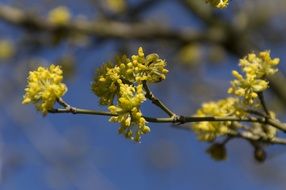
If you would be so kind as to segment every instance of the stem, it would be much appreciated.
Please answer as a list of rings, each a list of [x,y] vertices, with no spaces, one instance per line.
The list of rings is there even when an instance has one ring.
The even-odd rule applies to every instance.
[[[267,116],[263,116],[265,115],[259,112],[254,110],[247,110],[248,113],[254,114],[265,118],[265,124],[267,124],[271,125],[276,128],[283,131],[284,132],[286,132],[286,126],[282,124],[279,122],[278,122],[270,117],[270,113],[266,105],[266,101],[265,103],[263,92],[259,92],[258,95],[259,99],[264,111],[265,112]],[[267,132],[267,129],[265,129],[265,125],[263,128],[264,132]]]
[[[146,83],[146,81],[144,81],[143,84],[143,88],[145,89],[146,93],[146,98],[147,98],[152,101],[152,103],[159,107],[160,108],[171,117],[175,117],[177,115],[171,111],[165,104],[164,106],[164,103],[159,100],[151,91]]]
[[[234,121],[243,122],[249,122],[267,124],[271,125],[285,132],[286,130],[286,126],[272,119],[254,118],[247,118],[227,117],[189,117],[181,116],[177,117],[161,118],[156,118],[144,116],[144,117],[148,122],[157,123],[177,123],[181,124],[185,123],[200,122],[206,121],[213,122]],[[114,114],[110,112],[99,111],[86,109],[82,109],[73,107],[68,107],[67,105],[67,108],[63,109],[55,109],[48,111],[51,113],[66,113],[81,114],[94,115],[113,116],[117,116],[117,114]]]
[[[251,141],[258,141],[263,143],[272,144],[277,144],[286,145],[286,139],[278,138],[280,137],[270,138],[261,138],[257,136],[256,136],[251,133],[247,131],[243,132],[238,132],[230,133],[226,135],[228,137],[225,139],[228,143],[228,141],[234,138],[239,138]],[[190,127],[188,126],[183,126],[177,127],[179,126],[172,126],[175,127],[178,129],[180,129],[190,131]],[[225,141],[221,142],[224,143],[224,142]]]
[[[58,98],[57,101],[59,104],[65,108],[72,107],[67,103],[61,98]]]
[[[244,112],[246,112],[250,114],[257,115],[257,116],[266,117],[264,114],[258,111],[249,109]]]
[[[259,92],[258,95],[259,99],[265,113],[266,113],[267,117],[265,117],[266,119],[270,118],[270,113],[266,105],[264,98],[263,92]],[[262,125],[262,129],[266,135],[268,133],[269,129],[266,125]]]
[[[69,109],[53,109],[48,111],[51,113],[66,113],[79,114],[94,115],[111,116],[116,116],[118,115],[109,112],[99,111],[84,109],[75,108],[73,107],[74,109],[73,110]]]
[[[185,123],[200,122],[206,121],[211,122],[222,122],[226,121],[249,122],[267,124],[277,128],[285,132],[286,130],[286,126],[279,122],[273,119],[264,117],[262,118],[254,118],[250,117],[248,118],[226,117],[195,117],[179,116],[173,115],[168,118],[155,118],[151,117],[143,116],[148,122],[157,123],[171,123],[175,124],[176,123],[181,124]],[[91,115],[114,116],[118,115],[110,112],[99,111],[72,107],[61,98],[59,98],[58,101],[59,104],[65,108],[61,109],[53,109],[48,111],[51,113],[62,113],[83,114]],[[222,143],[227,143],[230,139],[235,138],[240,138],[245,139],[251,141],[255,141],[271,144],[286,144],[286,139],[278,138],[279,137],[273,138],[265,138],[256,136],[246,131],[238,132],[228,134],[227,138]],[[180,125],[179,129],[185,129],[189,130],[189,127],[181,126]]]
[[[268,117],[269,115],[270,117],[270,113],[266,105],[266,101],[265,103],[263,92],[259,92],[258,95],[259,99],[264,111]]]
[[[273,126],[274,127],[281,130],[281,131],[286,132],[286,128],[285,124],[281,123],[276,120],[269,118],[268,118],[266,123]]]
[[[241,133],[240,133],[236,135],[234,135],[234,137],[241,138],[252,141],[253,143],[253,141],[256,142],[256,141],[264,143],[273,144],[286,144],[286,139],[279,138],[277,137],[269,139],[270,138],[264,139],[258,139],[258,138],[251,135],[248,134],[250,133],[243,132]]]
[[[175,123],[179,124],[195,122],[201,122],[205,121],[214,122],[232,121],[243,122],[251,122],[256,123],[267,124],[285,132],[286,132],[286,125],[283,124],[278,121],[275,120],[267,117],[261,118],[251,118],[253,117],[248,118],[226,117],[214,117],[216,116],[208,117],[198,117],[178,116],[167,108],[164,104],[155,97],[152,93],[149,89],[146,83],[144,82],[143,84],[147,94],[145,95],[151,96],[156,98],[157,101],[153,99],[151,99],[153,103],[160,107],[163,110],[171,117],[167,118],[155,118],[151,117],[143,116],[146,120],[146,121],[156,123]],[[84,109],[73,107],[71,106],[67,103],[61,98],[60,98],[56,101],[66,109],[55,109],[48,111],[51,113],[66,113],[81,114],[94,115],[113,116],[117,116],[117,115],[110,112],[98,111],[94,110]]]
[[[221,144],[226,145],[230,140],[234,138],[233,136],[227,136],[221,143]]]

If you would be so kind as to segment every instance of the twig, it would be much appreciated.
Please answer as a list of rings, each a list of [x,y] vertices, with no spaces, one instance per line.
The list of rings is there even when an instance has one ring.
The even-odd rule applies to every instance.
[[[264,111],[267,115],[268,116],[270,116],[270,113],[266,105],[266,101],[265,103],[263,92],[259,92],[258,95],[259,99]]]
[[[225,145],[231,140],[235,137],[231,136],[228,136],[219,144]]]
[[[167,118],[155,118],[151,117],[143,116],[148,122],[157,123],[169,123],[178,124],[207,121],[212,122],[219,122],[230,121],[259,123],[271,125],[283,131],[286,131],[286,126],[277,121],[270,118],[254,118],[250,117],[248,118],[226,117],[195,117],[179,116],[173,115]],[[242,138],[252,142],[261,142],[269,144],[286,144],[286,139],[278,138],[279,137],[271,138],[264,138],[263,136],[255,135],[246,130],[241,132],[233,132],[227,135],[223,143],[226,143],[233,138]],[[71,106],[67,103],[61,98],[59,98],[58,101],[59,104],[65,108],[61,109],[53,109],[48,111],[51,113],[62,113],[83,114],[92,115],[113,116],[118,116],[110,112],[98,111],[94,110],[84,109],[78,108]],[[190,130],[191,129],[181,125],[180,126],[176,125],[177,128]]]
[[[146,96],[145,94],[146,98],[147,98],[152,101],[152,103],[159,107],[160,108],[171,117],[175,117],[176,115],[176,114],[172,112],[169,108],[154,95],[149,88],[146,82],[143,82],[143,88],[144,88],[146,92]]]
[[[274,144],[286,144],[286,139],[279,138],[277,137],[269,139],[270,138],[264,139],[260,138],[260,139],[256,137],[251,135],[247,132],[242,132],[238,134],[237,133],[236,137],[242,138],[253,141],[258,141],[263,143]]]
[[[273,119],[269,118],[265,119],[265,118],[248,118],[226,117],[218,117],[214,116],[210,117],[200,117],[190,116],[192,117],[184,116],[176,116],[176,114],[171,117],[165,118],[156,118],[144,116],[144,117],[148,122],[159,123],[171,123],[178,124],[197,122],[201,122],[205,121],[212,122],[222,122],[227,121],[248,122],[266,124],[270,125],[279,129],[285,132],[286,130],[286,125],[283,124]],[[114,114],[110,112],[106,112],[93,110],[77,108],[71,106],[63,100],[59,98],[59,104],[66,108],[62,109],[53,109],[48,112],[53,113],[68,113],[79,114],[98,115],[113,116],[117,116],[117,114]]]
[[[253,110],[249,109],[244,112],[246,112],[250,114],[257,115],[257,116],[266,117],[264,114],[256,110]]]
[[[84,109],[76,108],[72,107],[75,109],[72,110],[67,108],[63,109],[53,109],[48,111],[51,113],[64,113],[81,114],[94,115],[111,116],[116,116],[118,115],[108,112],[100,111]]]
[[[268,138],[261,138],[256,135],[255,136],[251,133],[247,131],[243,131],[245,132],[236,132],[228,134],[227,135],[227,140],[229,136],[231,139],[235,138],[239,138],[244,139],[250,141],[258,141],[263,143],[272,144],[277,144],[286,145],[286,139],[278,138],[280,137]],[[175,128],[180,129],[190,131],[190,127],[180,125],[182,126],[171,126],[173,127],[177,127]]]

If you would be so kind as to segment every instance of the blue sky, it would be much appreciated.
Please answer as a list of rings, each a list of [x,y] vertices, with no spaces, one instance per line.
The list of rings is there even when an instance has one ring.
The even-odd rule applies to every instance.
[[[16,67],[27,71],[28,65],[22,65],[26,62],[17,60],[15,66],[0,64],[0,75],[1,79],[18,84],[17,88],[7,87],[14,95],[1,101],[0,118],[0,189],[7,190],[29,190],[33,189],[50,190],[78,190],[101,189],[143,190],[147,189],[154,190],[161,189],[168,190],[181,189],[220,190],[229,189],[238,190],[243,189],[276,190],[285,189],[285,167],[282,163],[286,161],[285,147],[274,147],[270,152],[270,159],[263,164],[256,163],[252,157],[253,150],[245,141],[235,140],[227,145],[229,155],[227,160],[222,162],[213,161],[205,152],[208,144],[199,142],[193,133],[171,127],[167,124],[150,124],[152,132],[144,136],[140,144],[130,142],[117,134],[118,125],[109,123],[107,117],[67,114],[59,115],[53,114],[43,117],[30,106],[24,106],[20,104],[24,86],[23,82],[27,74],[17,76]],[[118,44],[114,41],[91,48],[79,48],[75,50],[76,70],[75,76],[66,82],[69,89],[64,99],[76,107],[99,109],[106,109],[98,105],[97,99],[90,90],[90,84],[96,67],[112,58]],[[199,85],[197,80],[190,77],[195,71],[187,71],[180,66],[176,67],[175,63],[167,60],[169,71],[168,79],[162,83],[151,87],[155,94],[163,100],[166,104],[179,113],[185,113],[192,114],[200,102],[192,96],[193,85]],[[231,69],[235,68],[236,58],[227,57],[224,63],[217,66],[203,65],[199,72],[205,75],[204,81],[216,85],[221,93],[209,95],[213,98],[225,97],[231,74]],[[175,1],[168,1],[159,5],[142,16],[148,18],[165,18],[164,22],[168,23],[175,27],[190,26],[196,26],[200,27],[196,20],[190,19],[188,14],[176,5]],[[67,51],[67,45],[63,44],[53,48],[43,49],[29,56],[45,60],[50,64]],[[17,29],[5,24],[0,24],[0,38],[20,39],[21,33]],[[74,14],[81,13],[91,15],[90,7],[67,1]],[[162,112],[151,104],[146,104],[143,109],[147,114],[163,116]],[[272,50],[275,55],[285,57],[280,47]],[[148,47],[148,43],[136,42],[134,46]],[[39,2],[28,1],[33,5],[43,10]],[[158,49],[156,53],[168,57],[163,50]],[[12,1],[1,1],[1,3],[12,4]]]

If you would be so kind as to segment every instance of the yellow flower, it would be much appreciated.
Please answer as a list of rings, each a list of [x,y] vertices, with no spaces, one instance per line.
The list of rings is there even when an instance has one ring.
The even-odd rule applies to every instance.
[[[231,82],[231,86],[228,90],[228,93],[233,94],[239,96],[243,98],[243,102],[250,105],[254,103],[254,100],[258,97],[258,93],[263,91],[268,88],[268,83],[265,79],[265,77],[275,74],[279,70],[275,67],[280,63],[278,58],[271,59],[269,51],[262,51],[257,55],[253,53],[248,54],[247,56],[240,60],[239,64],[241,68],[244,73],[244,76],[235,71],[231,72],[236,79]]]
[[[126,56],[118,57],[116,59],[116,64],[108,63],[105,64],[99,68],[92,84],[92,90],[96,95],[100,97],[100,105],[111,105],[116,95],[118,95],[118,88],[122,83],[127,84],[132,84],[136,85],[142,83],[142,81],[146,81],[150,83],[160,82],[160,81],[165,79],[168,71],[169,70],[165,69],[166,63],[156,54],[150,54],[145,57],[143,50],[141,47],[138,50],[138,55],[133,55],[130,59]]]
[[[117,57],[114,64],[110,63],[105,64],[99,68],[92,84],[92,90],[100,99],[100,105],[109,105],[108,109],[113,113],[117,115],[110,118],[110,122],[116,122],[120,123],[119,133],[124,134],[126,138],[139,142],[143,134],[150,132],[150,128],[146,125],[146,121],[142,115],[140,108],[141,104],[145,101],[145,94],[142,83],[144,81],[151,83],[159,82],[165,79],[168,71],[166,68],[166,62],[159,58],[158,54],[150,54],[145,57],[142,47],[139,47],[137,55],[132,55],[130,59],[127,56]]]
[[[138,47],[138,54],[136,55],[131,56],[131,58],[127,58],[126,56],[122,56],[121,58],[117,58],[117,62],[116,65],[120,68],[120,72],[121,78],[128,81],[132,83],[135,82],[139,82],[146,81],[150,83],[156,83],[161,81],[165,79],[168,72],[168,70],[164,68],[166,67],[166,63],[164,60],[160,59],[158,55],[154,53],[150,54],[145,57],[145,55],[142,47]]]
[[[118,99],[118,102],[121,108],[124,110],[130,111],[133,107],[137,107],[141,105],[142,102],[146,100],[144,93],[142,84],[138,85],[139,86],[134,87],[130,85],[125,84],[121,84],[120,87],[120,95]]]
[[[220,9],[225,8],[228,6],[229,2],[228,0],[206,0],[207,2],[208,3],[209,3],[213,6],[217,8],[222,8]]]
[[[262,51],[257,55],[253,53],[248,54],[247,56],[240,60],[240,65],[242,69],[246,74],[255,75],[256,78],[261,78],[275,74],[278,70],[277,68],[276,68],[280,61],[279,58],[276,58],[272,59],[270,55],[270,51]]]
[[[120,87],[120,95],[118,101],[118,105],[112,105],[108,107],[111,113],[117,114],[119,116],[114,116],[110,118],[111,123],[112,122],[117,122],[121,124],[121,126],[118,131],[120,132],[118,133],[125,135],[126,138],[133,140],[137,142],[140,142],[141,136],[142,135],[147,133],[150,132],[150,128],[145,124],[147,123],[142,114],[140,110],[140,106],[145,99],[144,93],[142,84],[137,86],[137,87],[130,86],[125,84],[121,84]]]
[[[110,63],[106,63],[99,68],[92,84],[92,90],[100,99],[100,104],[103,105],[110,105],[112,104],[114,99],[118,92],[118,82],[120,82],[120,77],[118,72],[119,72],[118,68],[114,68],[114,67],[115,66]]]
[[[63,77],[62,75],[63,73],[59,66],[52,65],[48,68],[40,67],[35,71],[31,71],[29,74],[27,87],[25,88],[25,92],[22,103],[24,104],[33,103],[34,103],[37,110],[43,113],[44,115],[47,114],[48,110],[52,109],[54,104],[56,100],[64,95],[67,90],[66,84],[62,83],[61,84]]]
[[[168,72],[168,70],[164,68],[166,67],[166,63],[164,60],[160,59],[158,54],[152,53],[154,54],[150,54],[145,57],[144,55],[143,48],[139,47],[138,51],[138,55],[133,55],[132,58],[132,64],[134,72],[135,78],[135,80],[139,82],[145,80],[150,83],[156,83],[161,81],[165,79]]]
[[[60,6],[55,8],[50,11],[48,17],[48,21],[54,24],[63,25],[67,24],[71,19],[71,17],[70,12],[68,8],[64,6]]]
[[[224,117],[231,116],[237,116],[241,114],[237,112],[240,110],[236,109],[238,101],[238,99],[236,98],[225,98],[227,99],[223,99],[216,102],[208,102],[203,104],[201,108],[197,110],[197,112],[195,116],[201,117],[212,116]],[[232,129],[232,122],[226,121],[228,122],[210,122],[206,121],[204,122],[200,122],[193,124],[192,128],[196,134],[197,134],[199,139],[203,141],[212,141],[218,136],[228,134]]]
[[[255,99],[259,96],[258,95],[257,93],[261,92],[268,88],[268,82],[262,79],[257,79],[255,74],[246,74],[246,76],[245,78],[236,71],[233,71],[232,73],[235,78],[236,76],[236,80],[231,81],[231,86],[228,90],[228,93],[233,94],[237,96],[243,97],[244,101],[244,103],[249,104],[253,104]]]

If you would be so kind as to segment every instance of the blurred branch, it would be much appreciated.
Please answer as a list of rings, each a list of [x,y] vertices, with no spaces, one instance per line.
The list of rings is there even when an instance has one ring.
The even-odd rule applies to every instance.
[[[124,17],[124,19],[132,22],[140,20],[139,17],[139,15],[147,11],[158,4],[164,0],[142,0],[139,2],[134,6],[128,6],[126,10],[124,12],[117,14],[109,15],[106,12],[102,11],[104,13],[104,17],[105,17],[111,20],[120,20],[120,18]],[[97,3],[99,4],[101,3]],[[101,5],[97,5],[99,6]]]
[[[186,28],[179,30],[172,29],[161,25],[156,24],[144,23],[127,23],[112,21],[95,21],[75,20],[65,25],[59,25],[48,22],[47,20],[38,16],[21,10],[10,6],[6,6],[2,5],[0,8],[0,19],[10,24],[22,27],[26,29],[48,32],[54,33],[59,31],[72,32],[77,32],[83,34],[95,36],[97,37],[131,39],[154,40],[172,40],[180,42],[204,42],[217,42],[222,40],[221,37],[210,32],[206,32],[196,31],[191,28]]]

